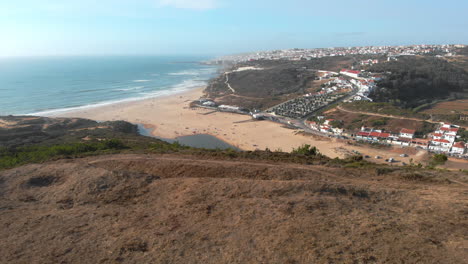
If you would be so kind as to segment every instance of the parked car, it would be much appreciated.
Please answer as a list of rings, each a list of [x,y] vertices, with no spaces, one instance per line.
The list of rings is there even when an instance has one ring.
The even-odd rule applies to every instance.
[[[381,157],[379,156],[375,156],[375,159],[381,159]]]
[[[406,154],[401,154],[400,157],[408,157],[408,155]]]

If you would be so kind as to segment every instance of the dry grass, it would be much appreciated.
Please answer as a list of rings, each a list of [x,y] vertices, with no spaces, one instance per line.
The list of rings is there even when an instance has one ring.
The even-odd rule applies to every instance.
[[[439,103],[429,109],[425,110],[424,113],[433,114],[440,114],[444,115],[453,114],[468,114],[468,99],[462,99],[464,100],[459,100],[444,102]]]
[[[424,171],[404,173],[397,170],[378,174],[373,170],[343,169],[293,164],[266,163],[255,161],[203,160],[194,157],[143,155],[117,155],[51,162],[43,165],[30,165],[0,173],[0,234],[1,238],[0,262],[7,263],[341,263],[466,263],[467,211],[466,187],[460,184],[429,180],[439,177],[436,171],[427,176]],[[444,177],[466,183],[466,176],[444,173]]]

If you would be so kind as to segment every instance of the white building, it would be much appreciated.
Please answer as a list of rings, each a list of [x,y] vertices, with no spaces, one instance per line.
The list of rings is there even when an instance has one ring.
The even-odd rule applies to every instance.
[[[340,72],[340,74],[348,76],[354,78],[358,78],[361,73],[360,71],[350,70],[346,69],[342,69]]]
[[[452,147],[450,151],[451,154],[455,154],[462,155],[464,154],[466,150],[465,145],[467,145],[463,142],[456,142]]]
[[[413,139],[412,138],[414,137],[415,131],[416,130],[407,129],[403,128],[400,132],[400,137],[405,138]]]

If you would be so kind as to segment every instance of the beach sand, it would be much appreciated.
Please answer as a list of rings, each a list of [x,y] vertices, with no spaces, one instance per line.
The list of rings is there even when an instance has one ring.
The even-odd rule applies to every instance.
[[[273,151],[278,150],[289,152],[293,149],[304,144],[309,144],[318,148],[321,153],[332,158],[338,157],[342,158],[348,155],[352,155],[352,150],[358,151],[362,154],[369,155],[373,162],[384,162],[385,158],[393,157],[400,161],[408,163],[411,158],[416,162],[427,158],[426,152],[409,148],[405,149],[397,148],[390,150],[384,150],[350,145],[343,141],[335,139],[308,136],[297,134],[297,131],[285,128],[281,125],[270,121],[253,121],[250,116],[236,114],[215,112],[207,109],[189,109],[189,103],[203,96],[204,86],[189,91],[169,96],[147,99],[138,101],[119,103],[76,111],[58,114],[55,116],[86,118],[99,121],[124,120],[129,122],[143,124],[148,128],[153,128],[153,135],[164,138],[173,138],[196,134],[209,134],[243,150],[269,149]],[[406,159],[398,156],[402,153],[411,154]],[[373,159],[377,155],[383,159]]]
[[[130,122],[143,124],[148,128],[153,128],[153,135],[164,138],[170,138],[198,134],[209,134],[243,150],[266,149],[288,151],[303,144],[310,144],[319,147],[325,155],[336,156],[335,151],[329,149],[330,140],[326,139],[319,141],[300,135],[295,135],[296,131],[284,128],[279,124],[267,121],[253,121],[250,116],[237,114],[214,112],[212,110],[199,108],[195,109],[189,109],[189,103],[199,98],[203,95],[204,86],[186,92],[173,95],[130,102],[119,103],[58,114],[54,116],[86,118],[99,121],[124,120]]]

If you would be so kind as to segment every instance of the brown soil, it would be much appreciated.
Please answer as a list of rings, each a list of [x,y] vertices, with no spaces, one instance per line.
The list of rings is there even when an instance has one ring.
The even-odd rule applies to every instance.
[[[368,127],[382,128],[388,131],[397,133],[403,128],[418,130],[423,126],[423,121],[410,118],[397,118],[389,116],[372,113],[362,112],[357,112],[346,110],[340,107],[329,110],[326,113],[327,118],[330,118],[338,120],[343,120],[345,128],[351,128],[356,130],[360,129],[361,125]],[[387,123],[386,125],[378,126],[377,127],[373,125],[373,122],[377,120],[382,120],[385,119]]]
[[[0,172],[0,262],[5,263],[279,263],[464,263],[468,257],[468,222],[467,175],[452,173],[440,175],[433,171],[412,172],[347,169],[241,160],[234,161],[206,160],[188,156],[154,155],[115,155],[53,162],[27,166]]]
[[[468,114],[468,99],[462,99],[464,100],[459,100],[443,102],[437,104],[429,109],[424,111],[424,113],[433,114]]]

